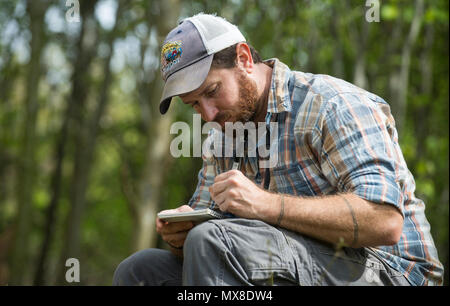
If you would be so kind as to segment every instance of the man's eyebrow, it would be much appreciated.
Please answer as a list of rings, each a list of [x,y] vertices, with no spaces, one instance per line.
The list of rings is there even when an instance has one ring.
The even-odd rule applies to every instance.
[[[213,85],[220,82],[214,81],[213,81],[204,88],[199,95],[199,96],[203,96],[208,89]],[[188,101],[183,103],[187,104],[191,104],[195,102],[196,101]],[[180,98],[183,98],[183,96],[185,97],[186,95],[179,95]]]

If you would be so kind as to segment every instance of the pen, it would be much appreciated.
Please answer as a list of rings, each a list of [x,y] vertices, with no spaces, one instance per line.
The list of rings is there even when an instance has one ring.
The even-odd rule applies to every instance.
[[[240,159],[238,157],[234,157],[233,165],[232,166],[232,170],[239,170],[240,163]]]

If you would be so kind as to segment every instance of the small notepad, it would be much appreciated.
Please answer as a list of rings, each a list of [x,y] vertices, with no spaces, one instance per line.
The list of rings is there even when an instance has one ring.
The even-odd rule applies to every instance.
[[[185,212],[176,212],[158,213],[158,218],[165,221],[170,222],[191,221],[200,222],[212,219],[219,219],[225,217],[221,213],[208,208],[202,209]]]

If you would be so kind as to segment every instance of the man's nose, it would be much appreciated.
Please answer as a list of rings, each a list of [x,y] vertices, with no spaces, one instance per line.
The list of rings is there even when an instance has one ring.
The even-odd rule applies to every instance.
[[[204,118],[203,119],[208,122],[210,122],[214,120],[219,111],[214,105],[210,105],[209,103],[203,103],[203,114]]]

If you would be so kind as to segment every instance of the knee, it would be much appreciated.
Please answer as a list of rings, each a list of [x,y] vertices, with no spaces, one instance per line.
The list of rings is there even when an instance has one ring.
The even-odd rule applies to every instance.
[[[114,273],[113,280],[113,285],[118,286],[123,285],[127,286],[140,285],[144,285],[144,279],[140,277],[140,272],[144,270],[143,268],[149,265],[149,261],[151,262],[153,258],[157,258],[155,252],[159,251],[156,249],[149,249],[145,250],[142,250],[135,253],[123,260],[117,267]]]
[[[184,257],[188,256],[195,254],[199,256],[211,254],[211,249],[214,248],[222,241],[221,236],[221,231],[218,225],[213,221],[207,221],[209,222],[204,222],[196,226],[190,230],[186,238],[184,245]]]
[[[126,285],[124,280],[129,278],[130,272],[132,268],[132,261],[130,258],[131,256],[121,262],[117,267],[114,273],[113,278],[113,286],[115,286]]]
[[[131,285],[130,281],[133,277],[133,272],[139,264],[139,252],[137,252],[128,257],[121,262],[117,267],[114,273],[113,280],[113,285],[115,286],[126,285]]]

